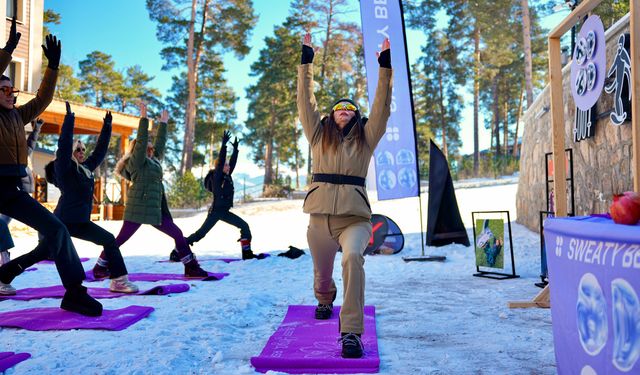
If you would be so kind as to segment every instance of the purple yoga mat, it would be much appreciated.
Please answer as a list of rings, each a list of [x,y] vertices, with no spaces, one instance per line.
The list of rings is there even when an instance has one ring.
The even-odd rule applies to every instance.
[[[119,331],[127,328],[147,316],[155,309],[152,307],[132,305],[118,310],[104,310],[102,316],[96,317],[89,317],[76,313],[52,307],[48,308],[36,308],[0,313],[0,327],[6,327],[21,328],[32,331],[62,330],[81,329],[97,329]]]
[[[4,352],[0,352],[0,372],[4,372],[6,370],[27,359],[31,357],[30,353],[24,353]]]
[[[37,263],[41,264],[55,264],[55,261],[51,260],[43,260]],[[81,263],[82,262],[85,262],[89,260],[91,258],[80,258]]]
[[[140,291],[136,293],[116,293],[112,292],[107,288],[87,288],[90,295],[95,298],[100,299],[116,298],[129,295],[163,295],[186,292],[190,289],[189,284],[173,284],[156,286],[150,289]],[[10,296],[0,296],[0,301],[5,300],[21,300],[25,301],[29,300],[47,298],[63,298],[65,290],[62,285],[53,286],[38,288],[29,288],[17,290],[16,295]]]
[[[133,282],[140,281],[150,281],[175,280],[180,280],[184,281],[188,280],[211,281],[221,280],[221,279],[230,274],[226,273],[214,273],[208,272],[209,277],[201,278],[190,278],[180,274],[151,273],[132,273],[128,274],[129,280]],[[87,282],[91,282],[105,280],[103,279],[96,280],[93,276],[92,270],[85,272]]]
[[[338,374],[357,373],[378,373],[380,360],[378,351],[375,321],[375,306],[365,306],[365,315],[364,319],[365,331],[362,337],[364,348],[364,357],[359,359],[345,359],[341,357],[341,345],[338,340],[339,336],[338,326],[340,307],[334,308],[332,318],[328,320],[316,320],[314,316],[315,306],[291,305],[288,309],[286,316],[276,331],[269,339],[259,356],[251,357],[251,363],[257,371],[264,373],[271,370],[284,372],[292,374],[311,373],[334,373]]]
[[[237,261],[242,261],[242,259],[238,258],[197,258],[198,262],[219,261],[226,262],[224,263],[229,263]],[[171,260],[159,260],[158,263],[178,263]]]

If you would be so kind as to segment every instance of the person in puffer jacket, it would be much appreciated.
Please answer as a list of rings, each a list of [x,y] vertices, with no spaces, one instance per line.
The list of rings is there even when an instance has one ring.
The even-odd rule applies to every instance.
[[[140,103],[140,121],[136,138],[132,143],[128,152],[116,165],[116,172],[131,183],[125,207],[123,226],[116,238],[116,243],[119,248],[137,231],[142,224],[149,224],[174,239],[180,259],[184,265],[184,272],[186,277],[201,278],[209,277],[208,273],[201,268],[185,239],[182,232],[173,221],[168,207],[163,184],[163,170],[161,164],[164,154],[167,130],[168,112],[163,109],[155,143],[149,142],[147,108],[145,103]],[[110,263],[103,250],[93,270],[93,277],[98,278],[104,278],[109,276],[112,271]]]
[[[24,126],[34,119],[47,108],[53,97],[61,51],[61,44],[53,35],[45,37],[44,54],[48,60],[48,65],[37,93],[33,99],[19,107],[15,106],[15,90],[10,79],[4,76],[0,78],[0,212],[22,222],[38,231],[44,236],[47,246],[46,251],[37,254],[29,253],[0,266],[0,294],[16,294],[10,284],[16,276],[23,272],[25,262],[29,264],[34,256],[43,260],[49,257],[53,258],[63,285],[66,290],[60,308],[89,316],[98,316],[102,314],[102,305],[88,294],[86,288],[82,285],[85,275],[82,265],[65,226],[58,218],[41,205],[27,193],[21,190],[22,177],[26,176],[27,158],[27,150]],[[6,45],[0,52],[0,71],[5,71],[11,60],[11,55],[21,36],[16,31],[16,21],[15,16],[12,21]]]
[[[71,236],[103,246],[105,255],[110,265],[110,287],[111,292],[128,293],[138,293],[138,287],[129,281],[126,267],[114,235],[92,222],[90,218],[93,207],[94,179],[94,171],[103,161],[108,150],[112,127],[112,117],[111,112],[107,112],[100,135],[94,150],[89,156],[85,158],[86,146],[79,140],[73,141],[74,115],[67,101],[66,105],[67,111],[59,137],[55,160],[47,164],[45,168],[47,181],[60,189],[61,196],[55,209],[54,213],[66,226]],[[37,246],[46,246],[43,241]]]
[[[32,126],[32,130],[27,139],[27,149],[28,165],[26,169],[26,176],[22,178],[22,182],[21,189],[29,194],[33,194],[35,190],[35,185],[32,172],[30,166],[32,153],[36,146],[38,137],[42,126],[44,123],[42,119],[38,119],[31,122]],[[8,226],[13,218],[3,214],[0,214],[0,266],[10,261],[10,254],[8,250],[14,247],[14,244]]]
[[[314,51],[311,44],[311,35],[307,33],[304,38],[301,63],[298,67],[297,106],[304,133],[311,147],[313,164],[312,182],[303,205],[303,211],[310,214],[307,236],[314,267],[314,292],[318,302],[315,312],[315,319],[329,319],[333,311],[333,302],[338,291],[332,277],[335,254],[342,247],[343,304],[340,313],[340,328],[343,358],[361,358],[363,351],[361,338],[364,328],[363,320],[365,279],[363,255],[372,232],[371,211],[365,187],[365,180],[369,163],[376,146],[386,131],[386,125],[390,114],[392,79],[390,44],[388,39],[384,40],[378,60],[380,66],[376,94],[373,99],[369,119],[362,117],[356,103],[349,99],[340,99],[333,103],[328,116],[322,118],[314,94],[313,63]]]
[[[233,148],[233,152],[228,163],[226,161],[226,145],[232,136],[226,130],[223,135],[221,147],[214,169],[210,170],[205,178],[205,188],[213,193],[213,200],[207,216],[204,222],[200,228],[186,239],[189,246],[205,237],[206,235],[219,220],[227,223],[240,229],[240,242],[243,260],[252,259],[262,259],[266,258],[267,254],[254,254],[251,248],[251,243],[252,235],[248,224],[242,218],[229,211],[233,205],[234,191],[233,180],[231,176],[237,162],[239,141],[236,137],[232,144]],[[174,252],[170,258],[175,258]]]

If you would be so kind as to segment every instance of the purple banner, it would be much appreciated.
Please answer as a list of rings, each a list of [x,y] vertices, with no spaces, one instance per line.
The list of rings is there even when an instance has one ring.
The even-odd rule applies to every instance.
[[[387,130],[377,147],[374,153],[378,199],[383,200],[417,196],[419,193],[413,111],[404,30],[404,24],[399,0],[360,0],[360,5],[367,77],[369,103],[372,104],[377,84],[379,66],[375,52],[379,51],[384,38],[389,38],[391,46],[391,56],[393,71],[393,93],[391,107],[391,115],[387,124]]]
[[[638,295],[640,291],[640,225],[631,226],[616,224],[610,219],[601,217],[576,217],[572,218],[552,218],[545,221],[544,230],[548,261],[551,299],[551,309],[557,369],[559,374],[640,374],[640,302]]]

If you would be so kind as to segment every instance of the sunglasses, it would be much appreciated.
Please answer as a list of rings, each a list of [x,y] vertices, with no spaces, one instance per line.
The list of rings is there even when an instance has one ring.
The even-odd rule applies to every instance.
[[[9,96],[15,93],[16,94],[21,92],[13,87],[5,86],[2,87],[0,87],[0,91],[3,93],[7,96]]]
[[[77,147],[75,150],[75,152],[83,152],[83,154],[86,150],[86,148],[82,147]]]
[[[333,107],[333,111],[343,110],[352,111],[354,112],[357,111],[357,107],[352,104],[348,103],[338,103]]]

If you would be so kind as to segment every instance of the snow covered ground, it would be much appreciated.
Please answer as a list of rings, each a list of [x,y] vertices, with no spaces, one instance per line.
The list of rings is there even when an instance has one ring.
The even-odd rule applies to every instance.
[[[473,277],[475,263],[473,249],[457,245],[426,249],[426,254],[447,255],[445,263],[405,263],[401,257],[421,254],[420,224],[417,198],[372,203],[374,212],[387,215],[396,221],[405,234],[406,246],[398,255],[366,257],[366,303],[376,305],[378,338],[381,359],[380,374],[556,374],[550,313],[548,309],[507,309],[509,300],[530,300],[540,290],[533,285],[539,278],[539,235],[512,222],[516,271],[522,278],[502,281]],[[9,370],[7,374],[37,373],[42,374],[253,374],[250,356],[257,355],[281,321],[289,304],[316,304],[312,290],[312,263],[308,251],[306,256],[293,260],[279,257],[226,264],[221,262],[204,262],[204,269],[216,272],[227,272],[231,275],[221,281],[209,282],[192,281],[190,292],[168,296],[129,296],[101,301],[106,309],[137,305],[153,306],[156,310],[147,318],[120,332],[86,330],[37,332],[14,329],[0,329],[0,351],[29,352],[33,357]],[[301,211],[302,200],[250,203],[233,210],[249,222],[253,233],[255,251],[278,253],[293,245],[307,250],[306,229],[308,217]],[[167,257],[173,245],[170,239],[151,227],[144,226],[122,249],[129,272],[182,272],[182,265],[156,262]],[[458,204],[472,241],[471,212],[485,210],[509,210],[514,221],[517,184],[457,189]],[[214,256],[239,256],[238,231],[220,222],[206,238],[193,247],[199,258]],[[38,271],[25,273],[12,283],[17,289],[60,284],[54,265],[38,265]],[[0,302],[0,311],[59,305],[60,299]],[[37,237],[33,232],[14,228],[16,247],[11,254],[16,256],[36,245]],[[96,245],[74,239],[79,255],[92,258],[83,265],[89,270],[100,250]],[[193,217],[176,219],[178,226],[190,234],[206,217],[203,213]],[[122,222],[101,222],[103,226],[116,235]],[[340,291],[342,286],[339,253],[334,276]],[[427,197],[423,196],[422,203],[426,227]],[[109,286],[107,281],[90,286]],[[141,287],[157,284],[140,282]],[[336,303],[341,304],[340,292]]]

